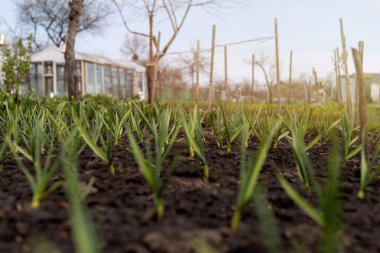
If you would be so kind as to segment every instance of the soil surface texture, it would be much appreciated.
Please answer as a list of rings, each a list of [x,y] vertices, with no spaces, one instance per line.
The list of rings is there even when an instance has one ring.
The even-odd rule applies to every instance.
[[[128,144],[124,141],[119,144],[115,151],[115,161],[116,175],[112,177],[107,167],[90,149],[86,148],[79,158],[80,179],[84,186],[92,176],[96,179],[92,192],[87,196],[85,202],[99,236],[102,252],[111,253],[191,253],[196,240],[201,239],[221,253],[267,252],[253,204],[245,210],[240,227],[235,233],[230,230],[230,223],[236,201],[240,179],[240,148],[239,141],[235,142],[231,154],[226,154],[226,148],[218,148],[206,129],[205,149],[210,171],[210,182],[202,181],[202,168],[197,158],[191,158],[186,146],[177,144],[173,147],[169,160],[180,153],[178,165],[164,193],[165,211],[163,220],[156,221],[151,189],[139,171],[133,156],[128,150]],[[75,253],[75,247],[70,234],[70,223],[68,215],[68,203],[64,189],[60,188],[41,202],[40,208],[35,210],[30,208],[32,194],[29,184],[13,158],[7,158],[0,176],[0,252],[9,253],[32,252],[36,247],[40,247],[39,252],[54,253],[48,247],[55,247],[62,253]],[[294,248],[299,248],[301,252],[318,252],[321,241],[321,228],[303,212],[286,194],[277,181],[276,174],[281,172],[291,184],[313,203],[317,203],[314,195],[306,193],[297,175],[295,161],[290,147],[286,140],[281,140],[276,148],[271,148],[260,177],[260,181],[264,187],[278,226],[285,252],[296,252]],[[344,207],[344,222],[342,234],[342,251],[347,253],[380,252],[380,180],[369,186],[364,200],[359,200],[357,196],[360,180],[360,162],[358,155],[347,162],[341,177],[341,190]],[[318,180],[323,183],[326,178],[328,155],[331,145],[319,143],[308,152]],[[249,144],[249,152],[253,153],[260,146],[253,137]],[[53,180],[63,180],[60,171]]]

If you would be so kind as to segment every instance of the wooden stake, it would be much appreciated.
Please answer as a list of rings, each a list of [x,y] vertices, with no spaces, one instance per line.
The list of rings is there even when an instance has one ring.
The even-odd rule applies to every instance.
[[[251,102],[254,103],[254,99],[255,85],[255,57],[253,53],[252,55],[252,95]]]
[[[364,73],[363,70],[363,66],[364,50],[364,41],[359,41],[358,46],[360,59],[361,61],[361,67],[362,69],[361,68],[362,73]]]
[[[225,86],[224,88],[225,92],[225,96],[227,99],[228,89],[228,57],[227,46],[225,46],[224,49],[224,60],[225,70],[224,68],[225,72]]]
[[[361,125],[360,118],[360,114],[359,116],[360,111],[360,107],[359,102],[360,98],[359,89],[360,89],[358,80],[355,83],[355,97],[354,108],[357,110],[354,116],[355,116],[355,119],[356,125]],[[363,56],[364,46],[364,42],[360,41],[358,44],[358,51],[361,62],[362,64],[363,62]],[[364,76],[363,69],[362,71],[362,72]]]
[[[288,90],[287,103],[290,103],[291,92],[292,76],[292,64],[293,52],[291,49],[290,54],[290,60],[289,75]]]
[[[359,41],[358,45],[359,55],[361,59],[360,59],[363,66],[363,62],[364,48],[364,43],[363,41]],[[355,93],[356,91],[356,102],[358,105],[359,98],[360,100],[359,96],[359,92],[358,91],[359,87],[358,86],[358,82],[356,82]],[[362,72],[364,76],[363,68],[362,71]]]
[[[212,105],[212,91],[213,87],[214,69],[214,64],[215,46],[216,29],[216,25],[213,25],[212,36],[211,56],[210,73],[210,78],[208,94],[208,109],[210,112]]]
[[[196,103],[200,102],[199,101],[199,91],[200,73],[200,40],[197,40],[196,58],[196,88],[195,95]]]
[[[359,49],[352,49],[352,53],[355,65],[356,73],[356,79],[358,90],[358,104],[359,124],[361,132],[361,142],[368,158],[368,130],[367,121],[366,102],[366,98],[365,85],[363,73],[363,61],[364,43],[362,40],[359,44]]]
[[[318,102],[318,77],[317,72],[314,66],[312,72],[314,79],[314,83],[316,96],[314,97],[316,98],[315,101]],[[310,98],[311,96],[311,91],[310,93]],[[311,98],[310,99],[311,101]]]
[[[344,73],[346,89],[346,96],[347,110],[350,115],[352,112],[352,98],[350,84],[348,70],[348,66],[347,62],[348,54],[346,47],[346,38],[345,38],[343,22],[342,17],[340,20],[340,29],[342,46],[343,54],[343,61]]]
[[[307,103],[308,104],[312,103],[311,102],[310,95],[310,88],[307,80],[305,80],[305,99]]]
[[[342,110],[342,103],[341,78],[340,68],[339,53],[339,49],[338,47],[335,51],[334,49],[334,64],[336,79],[336,86],[337,98],[340,110],[341,108]]]
[[[157,87],[158,72],[159,68],[160,52],[160,46],[161,36],[161,32],[158,32],[157,42],[156,47],[157,48],[156,53],[154,57],[154,71],[153,76],[154,88],[152,92],[153,92],[152,96],[154,99],[154,100],[156,99]],[[160,91],[159,89],[160,93],[159,95],[161,96],[161,89]]]
[[[279,44],[278,27],[278,22],[276,17],[275,20],[275,41],[276,59],[276,78],[278,97],[278,101],[281,106],[281,96],[280,79],[280,74],[279,57]]]
[[[338,73],[339,69],[339,63],[338,58],[339,60],[339,54],[337,53],[337,49],[334,49],[333,54],[333,59],[334,71],[336,79],[336,88],[335,86],[336,91],[336,95],[335,97],[339,105],[341,104],[341,100],[340,95],[341,93],[339,89],[340,89],[340,74]]]

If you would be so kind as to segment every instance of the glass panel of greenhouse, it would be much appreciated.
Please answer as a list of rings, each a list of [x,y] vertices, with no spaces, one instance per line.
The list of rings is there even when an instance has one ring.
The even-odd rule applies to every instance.
[[[112,94],[117,97],[118,97],[120,93],[119,82],[118,73],[118,69],[119,68],[115,67],[110,68],[112,69]]]
[[[88,63],[86,63],[87,69],[86,68],[87,78],[87,93],[90,94],[95,94],[96,92],[95,74],[94,69],[94,64]]]
[[[125,70],[123,69],[119,69],[119,76],[120,92],[120,98],[124,98],[128,97],[126,95],[126,79]]]
[[[126,82],[127,84],[127,95],[128,97],[132,97],[134,92],[133,86],[134,84],[133,85],[134,77],[134,72],[130,70],[127,70]]]
[[[130,98],[136,95],[135,92],[139,92],[138,88],[134,89],[133,85],[137,85],[135,78],[140,73],[145,72],[145,68],[134,63],[121,63],[105,57],[81,53],[76,53],[76,75],[77,89],[82,95],[87,94],[109,94],[121,98]],[[68,95],[68,85],[65,67],[65,62],[64,51],[59,48],[48,48],[31,56],[30,74],[27,75],[25,84],[22,88],[22,91],[28,92],[32,91],[41,96],[64,96]]]
[[[42,64],[40,63],[31,63],[30,66],[28,81],[29,79],[29,85],[30,89],[38,95],[43,95],[42,78]]]
[[[104,72],[105,72],[104,76],[105,92],[108,94],[112,94],[112,89],[111,74],[111,70],[109,66],[105,66],[107,67],[104,67]]]
[[[102,94],[103,92],[103,73],[102,66],[98,64],[96,66],[96,76],[97,88],[97,92],[98,94]]]
[[[57,90],[58,96],[66,96],[67,94],[67,87],[65,67],[64,65],[58,65],[56,66],[57,80]]]

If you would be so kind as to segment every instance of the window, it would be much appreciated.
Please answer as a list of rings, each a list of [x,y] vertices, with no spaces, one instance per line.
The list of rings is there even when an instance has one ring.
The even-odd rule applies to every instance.
[[[95,74],[95,65],[90,63],[86,63],[87,85],[87,93],[90,94],[94,94],[96,93]]]
[[[120,92],[119,84],[118,69],[117,67],[113,67],[111,68],[112,74],[111,72],[112,76],[112,94],[115,96],[119,96]]]
[[[125,69],[119,69],[119,78],[120,82],[119,80],[120,88],[120,98],[126,98],[126,78]]]
[[[137,92],[145,92],[144,87],[145,81],[145,77],[143,72],[136,72],[135,74],[136,80]]]
[[[36,63],[35,68],[36,66],[35,79],[36,91],[38,95],[43,95],[42,78],[42,63]]]
[[[65,66],[63,65],[58,65],[56,66],[57,80],[57,90],[58,96],[63,96],[67,95],[67,84],[66,79]]]
[[[77,60],[76,63],[76,68],[77,74],[76,72],[77,82],[78,87],[77,85],[77,87],[79,92],[82,92],[82,68],[81,61]]]
[[[76,63],[76,67],[77,75],[81,75],[82,74],[81,61],[77,60]]]
[[[127,96],[131,98],[133,96],[134,90],[134,71],[132,70],[127,70],[126,82],[127,84]]]
[[[96,68],[97,90],[98,93],[101,94],[103,93],[103,75],[102,66],[100,65],[96,65]]]
[[[42,63],[32,63],[30,65],[28,81],[29,80],[30,89],[35,92],[36,92],[37,95],[43,95],[42,78]]]
[[[44,95],[49,96],[52,94],[54,94],[53,82],[53,78],[52,76],[48,76],[44,78],[44,83],[45,87],[44,91]]]
[[[49,61],[50,62],[45,62],[44,65],[44,74],[47,75],[53,74],[53,62]]]
[[[30,63],[29,71],[29,75],[32,76],[34,76],[36,71],[36,63]]]
[[[109,66],[105,66],[104,69],[104,78],[105,92],[108,94],[112,94],[112,90],[111,73],[111,68]]]
[[[34,63],[30,63],[29,72],[27,79],[27,80],[29,84],[29,88],[32,92],[32,90],[36,90],[37,87],[36,86],[35,80],[36,74],[36,69],[35,65],[37,64]]]

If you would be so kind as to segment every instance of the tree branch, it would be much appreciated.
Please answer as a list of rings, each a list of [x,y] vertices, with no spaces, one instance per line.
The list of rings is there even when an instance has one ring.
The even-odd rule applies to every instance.
[[[192,0],[189,0],[189,2],[184,14],[181,21],[179,25],[176,29],[166,45],[162,51],[162,53],[159,58],[161,59],[168,50],[174,41],[182,27],[192,7]]]
[[[112,0],[112,1],[116,7],[121,18],[124,25],[124,26],[128,32],[133,34],[143,36],[149,38],[149,35],[144,33],[133,31],[135,30],[130,29],[120,7],[116,0]],[[145,0],[144,2],[146,2]]]

